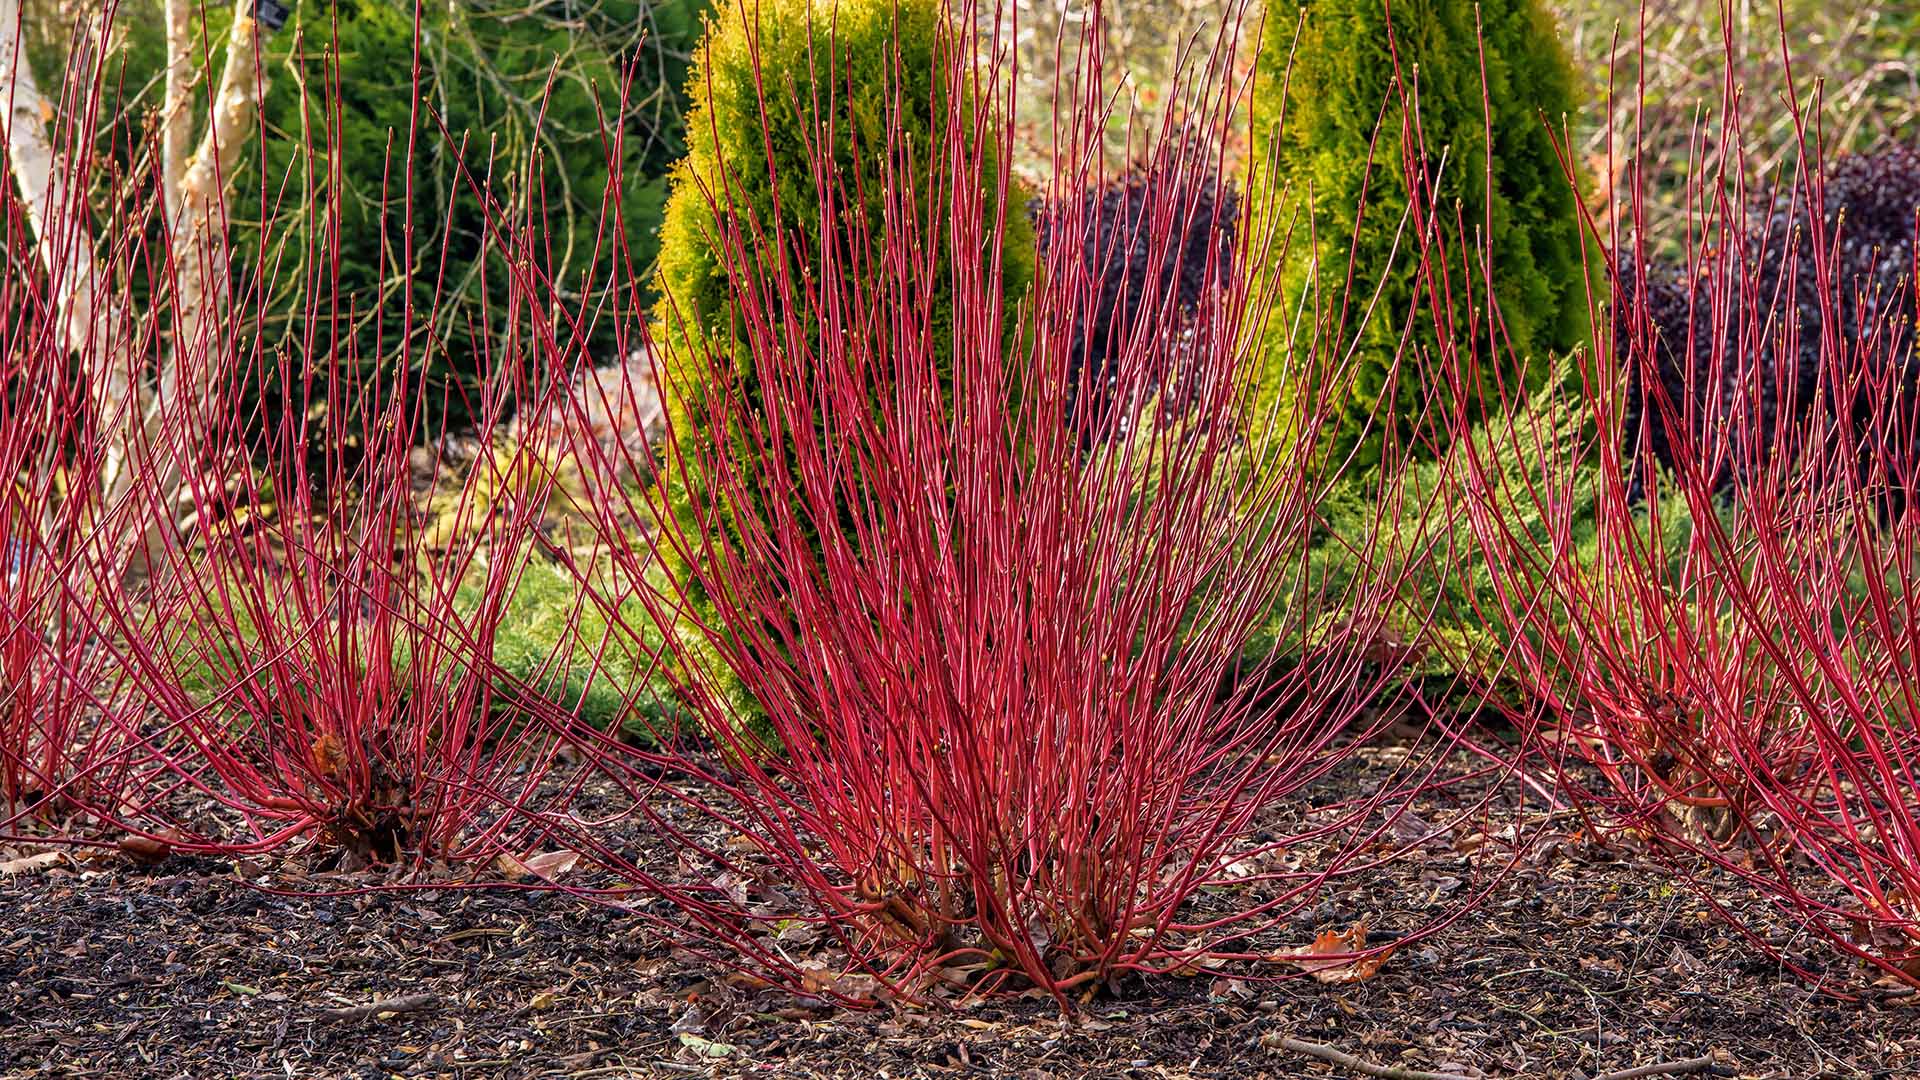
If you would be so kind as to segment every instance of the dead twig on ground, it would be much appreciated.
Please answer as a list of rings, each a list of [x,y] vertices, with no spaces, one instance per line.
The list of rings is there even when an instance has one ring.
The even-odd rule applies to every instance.
[[[422,993],[389,998],[350,1006],[339,1007],[322,1011],[317,1018],[321,1022],[341,1022],[426,1011],[437,1007],[442,999],[438,994]]]
[[[1444,1073],[1424,1071],[1374,1064],[1331,1046],[1283,1036],[1277,1038],[1271,1034],[1260,1038],[1261,1045],[1271,1048],[1275,1047],[1322,1060],[1338,1067],[1348,1069],[1379,1080],[1468,1080],[1483,1075],[1477,1070],[1471,1073],[1449,1072]]]
[[[1710,1071],[1716,1063],[1714,1056],[1708,1055],[1694,1058],[1643,1065],[1593,1076],[1590,1080],[1638,1080],[1645,1077],[1689,1074]]]

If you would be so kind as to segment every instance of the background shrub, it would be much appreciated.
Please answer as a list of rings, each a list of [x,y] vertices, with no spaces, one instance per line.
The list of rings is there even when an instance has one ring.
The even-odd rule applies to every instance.
[[[1409,206],[1408,167],[1440,174],[1437,190],[1423,197],[1452,225],[1455,208],[1469,230],[1488,230],[1494,291],[1514,358],[1538,376],[1554,354],[1579,344],[1587,328],[1577,204],[1549,135],[1575,107],[1574,75],[1538,0],[1441,0],[1385,6],[1377,0],[1283,0],[1268,7],[1256,97],[1254,206],[1269,216],[1264,224],[1283,231],[1295,214],[1303,237],[1309,220],[1317,244],[1297,243],[1275,265],[1280,306],[1267,323],[1262,404],[1284,407],[1296,390],[1276,382],[1274,357],[1307,339],[1342,347],[1357,335],[1361,352],[1343,422],[1342,450],[1358,440],[1368,416],[1402,423],[1422,412],[1412,368],[1436,343],[1432,320],[1418,318],[1418,247],[1412,227],[1393,249]],[[1340,332],[1330,335],[1301,334],[1291,324],[1303,302]],[[1395,88],[1397,66],[1410,83],[1417,64],[1418,141],[1409,141],[1411,88]],[[1395,377],[1393,365],[1411,318],[1411,349]],[[1459,347],[1490,357],[1459,323]],[[1381,298],[1371,320],[1358,325],[1377,289]],[[1376,445],[1361,448],[1362,463],[1378,459]],[[1284,108],[1284,134],[1271,136]],[[1485,42],[1484,98],[1479,41]],[[1484,383],[1496,374],[1486,363]]]
[[[663,228],[658,285],[670,429],[684,448],[662,467],[669,512],[683,519],[707,503],[705,467],[716,459],[699,448],[723,438],[731,445],[724,458],[753,473],[766,432],[748,432],[742,418],[756,411],[763,391],[739,298],[763,293],[743,287],[742,278],[774,279],[770,260],[786,258],[795,281],[822,276],[823,241],[830,246],[842,281],[866,284],[900,269],[881,265],[889,200],[911,194],[913,216],[923,220],[940,181],[928,154],[935,118],[948,114],[950,26],[939,0],[739,0],[715,12],[689,87],[688,157],[676,168]],[[1004,329],[1013,327],[1013,307],[1033,277],[1032,229],[1017,207],[1005,213],[1001,289]],[[937,248],[928,254],[929,291],[924,316],[935,350],[950,362],[953,348],[951,253]],[[724,239],[745,224],[783,236],[778,254],[769,243],[746,253],[727,250]],[[699,553],[674,549],[663,552],[695,604],[704,603],[698,578],[683,563]],[[997,169],[989,165],[982,181],[989,207],[1012,202],[1014,193],[998,191]],[[731,532],[740,513],[724,506],[705,529]],[[835,186],[824,192],[815,181],[830,159]],[[917,176],[920,187],[911,193],[887,177]],[[905,168],[884,171],[885,157],[906,154]],[[747,409],[718,405],[726,396],[737,396]],[[713,431],[709,420],[724,413],[730,420]],[[778,319],[779,311],[762,311],[753,317]]]
[[[262,288],[268,293],[257,312],[269,341],[300,342],[312,293],[339,303],[362,361],[435,370],[466,390],[443,402],[455,425],[471,419],[467,401],[483,366],[483,342],[497,350],[507,331],[505,265],[498,245],[485,242],[485,214],[466,188],[491,178],[493,194],[512,209],[532,201],[569,296],[605,286],[611,257],[594,260],[595,235],[602,227],[612,124],[623,131],[620,195],[631,253],[641,267],[653,261],[671,164],[684,153],[681,91],[707,0],[582,0],[564,5],[535,4],[515,18],[500,18],[463,3],[422,5],[419,82],[413,81],[415,5],[409,0],[309,0],[265,44],[261,140],[229,187],[236,289]],[[119,69],[109,75],[98,143],[118,153],[141,142],[124,130],[161,105],[165,47],[159,0],[125,0],[116,18]],[[56,5],[32,6],[35,67],[53,73],[65,62],[72,23]],[[332,178],[329,157],[339,159],[338,278],[317,256],[332,246],[318,231]],[[218,73],[234,5],[210,3],[203,9],[213,72]],[[412,183],[413,265],[406,265],[408,175]],[[420,106],[412,161],[406,158],[415,97]],[[262,383],[252,391],[281,406],[279,387]],[[630,69],[634,79],[623,109],[620,91]],[[610,335],[593,346],[603,356],[613,350]],[[199,92],[195,104],[204,113],[209,94]]]
[[[1769,462],[1782,411],[1790,429],[1815,407],[1850,413],[1862,434],[1869,421],[1861,380],[1885,379],[1881,364],[1913,388],[1912,331],[1915,316],[1914,235],[1920,204],[1920,152],[1894,145],[1871,154],[1839,156],[1806,180],[1754,197],[1741,223],[1745,244],[1705,253],[1686,266],[1623,251],[1614,275],[1612,350],[1629,377],[1623,440],[1630,453],[1644,445],[1660,465],[1673,467],[1676,420],[1716,489]],[[1818,215],[1829,250],[1817,253],[1812,218]],[[1729,422],[1733,415],[1750,411],[1753,422]],[[1744,316],[1747,309],[1768,314],[1763,320]],[[1649,375],[1659,379],[1659,391],[1645,385]],[[1744,440],[1706,433],[1730,431]]]
[[[1205,296],[1228,288],[1233,269],[1235,231],[1240,227],[1238,192],[1215,175],[1195,175],[1161,165],[1132,168],[1115,180],[1053,206],[1034,205],[1039,257],[1046,259],[1056,232],[1068,233],[1060,241],[1078,244],[1082,271],[1096,295],[1076,311],[1069,370],[1077,385],[1083,376],[1096,401],[1101,401],[1132,333],[1178,333],[1157,316],[1170,297],[1176,318],[1188,319]],[[1152,220],[1154,208],[1174,208],[1164,221]]]

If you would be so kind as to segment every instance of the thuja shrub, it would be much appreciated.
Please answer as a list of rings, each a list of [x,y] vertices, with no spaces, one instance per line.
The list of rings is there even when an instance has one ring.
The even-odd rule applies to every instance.
[[[1537,379],[1554,357],[1584,340],[1587,317],[1578,202],[1553,139],[1577,104],[1576,81],[1547,12],[1537,0],[1381,4],[1380,0],[1294,0],[1267,7],[1259,60],[1251,200],[1266,218],[1268,232],[1296,231],[1301,241],[1257,255],[1257,265],[1273,276],[1280,302],[1262,326],[1266,362],[1259,377],[1263,406],[1285,410],[1301,388],[1291,383],[1289,357],[1332,341],[1320,326],[1345,325],[1360,358],[1339,413],[1339,450],[1357,447],[1361,464],[1373,460],[1385,425],[1408,427],[1428,409],[1416,367],[1441,342],[1505,361],[1480,365],[1480,379],[1459,391],[1477,400],[1504,380]],[[1418,204],[1486,236],[1491,291],[1503,312],[1497,339],[1478,318],[1442,322],[1419,316],[1428,303],[1420,277]],[[1415,192],[1422,174],[1433,191]]]
[[[961,31],[940,0],[733,0],[714,13],[689,87],[688,155],[676,169],[662,233],[657,317],[666,349],[663,377],[671,426],[689,437],[720,439],[727,469],[754,471],[772,433],[747,420],[768,398],[763,350],[797,348],[795,343],[770,338],[751,319],[779,319],[805,297],[768,297],[769,310],[749,313],[741,301],[752,279],[799,274],[801,264],[777,266],[767,260],[791,259],[787,250],[751,244],[743,222],[796,233],[810,251],[832,251],[832,261],[809,267],[816,288],[872,286],[882,276],[915,271],[934,283],[923,312],[929,341],[944,358],[953,356],[955,334],[980,330],[957,323],[954,276],[945,244],[919,252],[912,267],[888,264],[887,237],[960,197],[953,186],[970,182],[989,203],[1017,203],[1005,170],[993,167],[966,178],[941,172],[935,130],[951,109],[973,109],[973,90],[937,59]],[[702,520],[715,531],[731,532],[742,509],[708,498],[715,487],[712,455],[686,454],[664,465],[660,481],[670,512],[686,522],[711,505]],[[1012,332],[1012,309],[1033,276],[1031,227],[1018,213],[1005,215],[1005,233],[990,239],[1002,256],[998,313],[1003,334]],[[901,154],[927,174],[908,200],[886,187],[886,156]],[[707,574],[689,572],[677,546],[666,551],[670,571],[700,596]],[[793,325],[811,345],[834,325]],[[724,429],[708,422],[719,411],[742,421]],[[705,356],[727,355],[726,366],[709,366]]]
[[[1051,194],[1065,205],[1032,296],[1007,334],[1008,217],[1020,213],[993,194],[1010,121],[971,42],[953,42],[932,54],[947,76],[978,71],[981,107],[951,100],[923,137],[917,106],[902,100],[879,115],[878,190],[847,176],[823,188],[813,221],[715,214],[736,267],[727,295],[763,393],[719,395],[670,431],[664,453],[711,478],[692,515],[647,534],[626,528],[639,509],[597,441],[580,432],[600,553],[568,563],[590,591],[610,564],[634,585],[661,546],[687,549],[695,584],[633,593],[657,625],[682,619],[758,701],[781,752],[753,738],[724,696],[696,679],[682,685],[702,738],[664,731],[654,749],[604,746],[641,815],[679,852],[677,878],[555,816],[542,820],[655,897],[644,909],[724,962],[813,996],[862,1001],[1037,990],[1071,1009],[1083,995],[1138,975],[1244,966],[1257,977],[1296,969],[1263,963],[1333,882],[1366,870],[1409,795],[1430,776],[1431,756],[1414,752],[1363,794],[1291,829],[1271,817],[1400,711],[1394,657],[1381,655],[1382,611],[1405,569],[1382,529],[1362,540],[1368,570],[1331,587],[1304,574],[1324,492],[1340,475],[1316,435],[1332,404],[1313,398],[1281,467],[1252,469],[1245,448],[1248,279],[1240,265],[1205,268],[1230,286],[1198,301],[1183,334],[1131,332],[1113,352],[1101,427],[1073,414],[1073,369],[1104,272],[1083,257],[1102,225],[1077,194],[1091,185],[1084,171],[1060,175]],[[1211,121],[1162,131],[1164,183],[1148,186],[1139,251],[1181,267],[1199,206],[1173,196],[1219,172],[1218,150],[1245,88],[1202,86],[1183,115]],[[1275,609],[1290,613],[1289,649],[1256,672],[1239,668],[1250,630]],[[736,354],[712,342],[672,361],[723,379]],[[1108,118],[1082,105],[1063,136],[1081,151],[1097,145]],[[833,176],[822,115],[801,130],[815,176]],[[761,436],[756,456],[733,457],[718,434],[742,427]],[[1168,289],[1139,318],[1171,327],[1179,297]],[[685,637],[663,643],[676,671],[703,663]],[[845,92],[819,48],[814,61],[821,93]],[[865,276],[830,271],[863,256],[896,272]],[[767,80],[783,52],[745,54]],[[878,221],[847,212],[851,201],[878,198]],[[630,596],[607,594],[598,606],[615,619]],[[725,508],[733,528],[700,527]]]

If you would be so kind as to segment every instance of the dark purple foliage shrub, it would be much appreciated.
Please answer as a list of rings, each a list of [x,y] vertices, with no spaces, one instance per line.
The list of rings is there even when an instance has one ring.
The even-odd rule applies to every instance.
[[[1720,490],[1742,476],[1770,466],[1777,433],[1817,407],[1854,421],[1848,430],[1865,451],[1868,438],[1884,443],[1892,432],[1870,432],[1862,394],[1890,379],[1913,384],[1915,214],[1920,210],[1920,151],[1898,146],[1869,155],[1844,156],[1791,186],[1789,196],[1769,195],[1749,202],[1744,236],[1737,249],[1699,247],[1684,267],[1622,251],[1614,269],[1613,355],[1629,367],[1624,438],[1629,453],[1645,448],[1660,465],[1675,465],[1675,430],[1688,432],[1682,445],[1700,458]],[[1824,243],[1810,241],[1811,215],[1818,214]],[[1648,369],[1657,374],[1659,393],[1646,388]],[[1635,353],[1654,362],[1626,364]]]
[[[1042,198],[1031,206],[1042,264],[1048,263],[1056,236],[1079,245],[1081,277],[1075,287],[1090,294],[1077,299],[1068,370],[1075,404],[1086,394],[1103,413],[1116,376],[1116,362],[1137,334],[1163,334],[1188,322],[1204,297],[1229,286],[1239,207],[1238,191],[1213,173],[1158,161],[1134,167],[1105,185],[1050,205]]]

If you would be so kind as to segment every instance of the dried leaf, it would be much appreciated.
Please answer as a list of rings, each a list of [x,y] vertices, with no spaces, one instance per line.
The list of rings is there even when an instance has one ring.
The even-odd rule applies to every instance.
[[[580,854],[576,851],[562,849],[533,856],[524,861],[524,866],[529,872],[544,879],[552,880],[572,869],[579,862]]]
[[[45,851],[0,862],[0,876],[9,876],[39,872],[50,869],[60,864],[65,858],[64,853],[57,851]]]
[[[345,748],[338,736],[328,733],[320,736],[309,746],[309,760],[317,775],[323,778],[330,779],[338,777],[346,766],[346,755]]]
[[[146,866],[156,865],[170,857],[173,852],[172,845],[165,839],[153,836],[129,835],[119,841],[117,847],[120,852],[136,863]]]
[[[573,868],[580,858],[579,852],[563,849],[529,856],[524,860],[503,852],[495,858],[494,866],[511,881],[522,881],[535,877],[551,881]]]
[[[748,902],[747,883],[746,878],[727,870],[712,880],[712,886],[727,897],[729,901],[737,907],[745,907]]]
[[[715,1060],[728,1057],[738,1052],[738,1048],[733,1045],[710,1040],[688,1031],[679,1032],[679,1039],[682,1045],[688,1048],[698,1057],[704,1060]]]
[[[1321,932],[1312,945],[1300,950],[1285,950],[1271,954],[1266,958],[1271,962],[1291,965],[1311,974],[1318,981],[1329,984],[1344,984],[1364,981],[1377,973],[1394,951],[1393,946],[1363,955],[1354,955],[1365,952],[1368,933],[1367,921],[1363,918],[1344,932],[1329,930]]]
[[[810,993],[835,995],[852,1000],[872,1000],[879,988],[879,980],[871,975],[855,972],[834,972],[823,963],[809,962],[801,966],[802,986]]]

